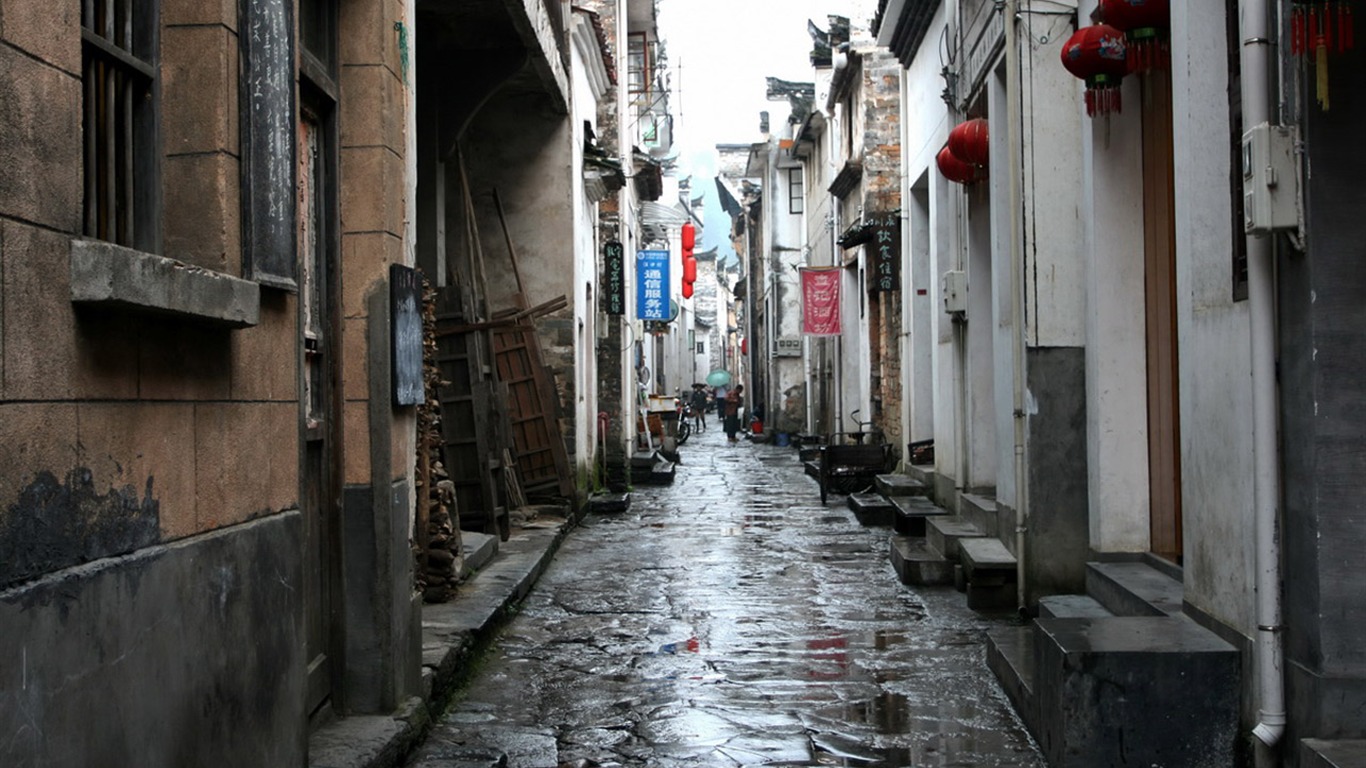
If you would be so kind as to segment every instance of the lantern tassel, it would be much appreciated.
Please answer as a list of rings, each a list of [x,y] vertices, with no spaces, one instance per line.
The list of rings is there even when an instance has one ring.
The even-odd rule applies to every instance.
[[[1345,2],[1341,2],[1338,7],[1339,11],[1339,20],[1340,50],[1345,51],[1349,50],[1353,47],[1354,41],[1353,16],[1350,5]]]
[[[1333,33],[1332,22],[1333,17],[1332,10],[1329,6],[1325,5],[1323,9],[1322,16],[1320,34],[1322,42],[1321,46],[1325,52],[1336,52],[1336,39]]]
[[[1317,99],[1323,111],[1330,111],[1329,90],[1329,79],[1326,41],[1320,36],[1317,40],[1316,55],[1316,83]]]
[[[1292,9],[1291,22],[1291,43],[1292,55],[1300,55],[1303,48],[1302,42],[1303,26],[1303,14],[1301,9],[1297,5]]]

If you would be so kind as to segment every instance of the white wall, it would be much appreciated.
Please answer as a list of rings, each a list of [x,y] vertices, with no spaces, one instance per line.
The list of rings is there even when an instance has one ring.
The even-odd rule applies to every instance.
[[[1173,7],[1172,61],[1175,167],[1176,255],[1182,445],[1182,492],[1186,600],[1251,635],[1254,628],[1253,593],[1253,470],[1248,303],[1232,301],[1232,191],[1224,9],[1217,3],[1187,3]]]
[[[1106,119],[1088,119],[1082,130],[1081,158],[1083,172],[1082,237],[1088,298],[1086,309],[1087,454],[1091,547],[1099,552],[1143,552],[1149,548],[1148,429],[1147,425],[1141,129],[1138,110],[1132,109]],[[1138,88],[1134,82],[1125,82],[1123,98],[1127,104],[1137,104]],[[1079,79],[1073,84],[1078,94],[1084,89]]]
[[[581,473],[590,473],[596,464],[598,399],[596,341],[596,322],[598,314],[597,255],[600,249],[597,233],[597,205],[588,200],[582,180],[584,125],[585,121],[596,125],[597,101],[579,45],[573,45],[572,82],[572,167],[579,176],[571,182],[574,229],[574,294],[569,298],[574,309],[575,404],[575,462]],[[576,13],[575,24],[586,24]]]

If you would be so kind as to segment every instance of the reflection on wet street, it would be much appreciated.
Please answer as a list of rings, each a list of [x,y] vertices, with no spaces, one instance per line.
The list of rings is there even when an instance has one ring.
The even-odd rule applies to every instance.
[[[673,486],[636,488],[628,513],[588,517],[568,538],[551,566],[463,693],[458,696],[409,765],[427,768],[505,764],[513,767],[602,766],[1045,766],[984,662],[984,631],[1008,618],[975,615],[952,588],[913,590],[900,584],[887,558],[889,529],[862,528],[837,496],[822,508],[815,482],[804,475],[794,449],[744,443],[731,447],[715,427],[681,446],[682,460]]]

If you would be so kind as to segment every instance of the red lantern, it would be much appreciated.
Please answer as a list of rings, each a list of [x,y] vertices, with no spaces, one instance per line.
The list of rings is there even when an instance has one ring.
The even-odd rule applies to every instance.
[[[691,252],[695,246],[695,226],[689,221],[683,223],[680,231],[681,245],[684,252]]]
[[[1086,85],[1085,101],[1088,115],[1093,117],[1098,113],[1107,115],[1122,110],[1120,87],[1123,77],[1127,72],[1126,47],[1123,33],[1113,27],[1102,24],[1081,28],[1063,45],[1061,55],[1062,64],[1069,72],[1085,81]]]
[[[684,259],[683,265],[682,280],[685,285],[690,285],[696,281],[696,267],[697,263],[695,258],[690,255]]]
[[[954,155],[947,145],[937,155],[936,162],[941,174],[950,181],[961,184],[969,184],[979,180],[979,167],[963,161]]]
[[[1106,24],[1126,33],[1128,67],[1130,72],[1145,72],[1155,68],[1164,69],[1170,67],[1170,53],[1166,30],[1170,27],[1170,13],[1169,0],[1100,0],[1100,17]]]
[[[957,125],[949,133],[947,146],[954,157],[967,163],[979,166],[987,166],[989,158],[988,123],[986,119],[976,118]]]
[[[1322,109],[1328,111],[1329,105],[1327,58],[1329,53],[1340,53],[1351,49],[1354,44],[1354,29],[1351,6],[1347,0],[1296,0],[1292,10],[1291,25],[1291,50],[1294,55],[1314,60],[1315,66],[1316,96]]]
[[[683,282],[681,291],[683,299],[691,299],[694,294],[694,287],[692,283],[688,282]]]

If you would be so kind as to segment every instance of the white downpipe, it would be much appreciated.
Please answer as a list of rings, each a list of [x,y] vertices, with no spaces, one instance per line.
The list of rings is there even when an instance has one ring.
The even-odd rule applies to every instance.
[[[1011,314],[1012,344],[1015,501],[1015,554],[1017,561],[1017,608],[1022,612],[1027,608],[1025,535],[1028,498],[1026,438],[1026,393],[1023,264],[1021,213],[1021,97],[1018,40],[1016,27],[1018,0],[1006,0],[1004,11],[1004,53],[1006,60],[1006,110],[1009,223],[1008,231],[1011,266]]]
[[[625,252],[626,264],[633,265],[636,246],[631,196],[634,158],[630,130],[631,123],[627,90],[620,82],[616,89],[617,127],[618,151],[622,169],[629,181],[618,191],[618,234]],[[633,349],[636,336],[631,311],[615,319],[623,329],[623,341],[631,339],[620,352],[619,365],[623,384],[618,415],[621,426],[620,442],[629,475],[631,460],[635,453],[636,433],[636,408],[640,397],[633,362]],[[615,61],[617,72],[627,72],[626,46],[621,42],[629,39],[629,7],[626,0],[617,2]],[[632,296],[634,289],[634,268],[627,268],[625,277],[627,297]],[[649,435],[648,427],[644,432]]]
[[[1259,690],[1259,721],[1252,734],[1268,748],[1276,746],[1284,731],[1286,720],[1282,671],[1280,564],[1278,521],[1280,493],[1275,369],[1276,355],[1273,251],[1267,237],[1247,237],[1254,444],[1254,475],[1257,617],[1256,659]],[[1271,62],[1268,32],[1268,5],[1266,0],[1240,0],[1243,130],[1271,120],[1268,80]]]

